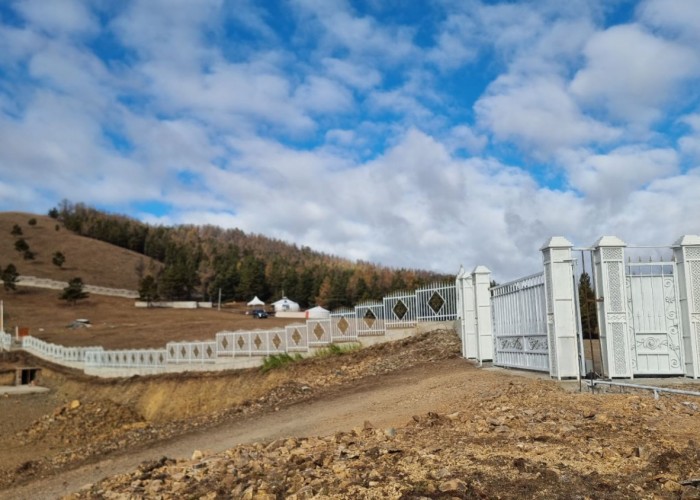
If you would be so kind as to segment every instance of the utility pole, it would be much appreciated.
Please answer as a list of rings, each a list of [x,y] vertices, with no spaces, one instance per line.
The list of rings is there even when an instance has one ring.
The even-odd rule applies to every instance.
[[[218,311],[222,310],[221,309],[221,302],[222,290],[223,289],[219,288],[218,297]]]
[[[4,301],[0,300],[0,333],[5,333],[4,326]]]

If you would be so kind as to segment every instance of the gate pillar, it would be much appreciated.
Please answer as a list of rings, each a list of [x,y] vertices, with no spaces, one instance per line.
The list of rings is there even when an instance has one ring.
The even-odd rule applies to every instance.
[[[477,343],[478,352],[477,356],[479,361],[489,361],[493,359],[493,345],[491,303],[491,294],[490,290],[491,280],[491,273],[489,269],[484,266],[477,266],[472,272],[471,276],[474,290],[474,307],[476,315],[476,332],[478,340]]]
[[[681,313],[682,341],[685,365],[685,375],[696,379],[700,377],[700,236],[694,235],[685,235],[673,244],[674,254],[677,265],[680,311]]]
[[[473,359],[478,357],[478,351],[476,327],[476,316],[474,290],[472,276],[461,267],[456,279],[456,286],[458,301],[458,316],[460,320],[460,333],[462,344],[462,357],[469,359]]]
[[[626,299],[626,281],[624,255],[625,242],[614,236],[603,236],[595,243],[594,256],[594,265],[596,289],[597,310],[603,366],[603,374],[610,378],[633,378],[632,362]]]
[[[550,376],[560,378],[579,378],[578,345],[576,334],[575,295],[575,288],[573,284],[573,277],[572,243],[563,237],[551,237],[541,249],[544,265],[548,339]]]

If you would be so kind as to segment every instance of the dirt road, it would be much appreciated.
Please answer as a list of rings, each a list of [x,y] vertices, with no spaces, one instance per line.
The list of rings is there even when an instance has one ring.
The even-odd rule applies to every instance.
[[[242,443],[269,440],[285,436],[307,436],[324,435],[361,426],[367,419],[379,428],[403,426],[413,415],[434,411],[448,413],[488,384],[493,384],[496,378],[511,377],[508,373],[477,372],[473,366],[463,359],[453,359],[419,366],[403,372],[381,376],[348,388],[342,387],[318,399],[284,408],[272,413],[243,419],[237,423],[179,437],[159,445],[108,458],[101,461],[17,488],[1,492],[4,499],[25,499],[54,498],[77,490],[86,484],[95,482],[107,476],[129,471],[144,461],[158,459],[163,456],[177,458],[190,457],[194,450],[218,452]]]

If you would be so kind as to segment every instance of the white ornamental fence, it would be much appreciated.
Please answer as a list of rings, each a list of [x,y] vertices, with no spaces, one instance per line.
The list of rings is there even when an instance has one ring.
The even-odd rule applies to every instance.
[[[103,348],[95,346],[91,347],[67,347],[47,342],[31,336],[22,337],[21,345],[24,350],[43,358],[47,358],[60,363],[62,361],[72,363],[84,363],[86,358],[90,353],[103,351]]]
[[[110,368],[132,368],[161,369],[165,367],[166,363],[166,350],[162,349],[141,349],[137,350],[121,350],[99,351],[86,352],[85,363],[85,367]]]
[[[494,348],[494,365],[506,367],[522,368],[550,372],[548,351],[546,298],[544,273],[539,273],[492,288],[492,299]]]
[[[173,369],[187,369],[187,366],[213,364],[237,358],[270,356],[285,353],[305,353],[315,348],[327,346],[332,343],[357,341],[359,337],[385,336],[387,328],[403,328],[415,326],[418,321],[443,321],[456,319],[457,313],[457,290],[454,284],[436,283],[411,292],[399,292],[392,294],[380,301],[365,301],[352,308],[342,308],[332,311],[327,318],[308,318],[305,323],[289,325],[284,328],[249,331],[223,331],[216,334],[214,340],[186,342],[170,342],[162,349],[105,350],[100,347],[66,347],[54,344],[32,337],[23,337],[22,348],[41,357],[61,363],[82,363],[94,373],[100,369],[144,369],[144,374]],[[3,346],[12,344],[10,335],[0,337]]]

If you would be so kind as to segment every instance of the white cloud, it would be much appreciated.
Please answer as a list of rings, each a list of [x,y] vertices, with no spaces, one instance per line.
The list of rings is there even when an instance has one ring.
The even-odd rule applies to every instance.
[[[459,125],[451,129],[445,143],[450,146],[451,150],[456,151],[462,150],[474,154],[479,153],[486,147],[488,140],[484,135],[481,135],[474,131],[471,127],[464,125]]]
[[[637,9],[640,20],[647,25],[662,30],[670,35],[679,36],[681,40],[688,42],[697,42],[700,37],[700,10],[696,0],[649,0],[641,3]]]
[[[674,89],[696,83],[695,17],[688,2],[649,0],[638,8],[639,23],[600,31],[607,3],[540,1],[519,3],[443,2],[426,24],[438,28],[426,37],[425,26],[382,23],[379,16],[389,7],[359,13],[343,0],[300,0],[290,3],[294,18],[291,32],[279,37],[263,3],[241,3],[241,16],[219,1],[151,0],[99,8],[116,45],[127,52],[125,59],[100,59],[87,44],[98,20],[82,3],[50,20],[37,15],[37,3],[25,3],[26,27],[0,26],[3,74],[29,76],[0,82],[0,207],[42,211],[62,198],[121,207],[153,199],[176,208],[171,214],[142,217],[155,223],[211,223],[258,232],[344,256],[393,265],[455,271],[460,263],[492,267],[499,281],[541,269],[540,244],[556,233],[588,245],[602,234],[616,234],[631,242],[667,244],[683,232],[700,233],[692,214],[700,210],[700,171],[679,172],[700,157],[700,119],[689,98],[682,118],[674,117]],[[634,134],[657,119],[686,124],[690,130],[680,139],[658,130],[646,145]],[[567,185],[557,190],[511,162],[528,165],[540,161]],[[253,42],[224,40],[231,25],[257,37]],[[462,97],[480,91],[479,83],[494,76],[480,98]],[[504,160],[518,145],[525,154]],[[433,47],[418,46],[428,38]]]
[[[593,36],[584,49],[587,65],[578,72],[571,83],[571,91],[584,103],[599,107],[614,118],[631,122],[634,127],[643,127],[659,119],[663,113],[661,106],[670,101],[674,101],[673,92],[690,77],[697,76],[700,69],[700,59],[697,51],[652,35],[637,25],[623,25],[610,28]]]
[[[700,160],[700,114],[692,114],[684,117],[680,120],[691,128],[691,133],[680,138],[679,143],[680,149],[683,153],[696,160]]]
[[[346,1],[340,0],[333,1],[327,0],[295,0],[294,3],[302,16],[309,16],[317,21],[320,26],[320,34],[322,38],[320,45],[331,54],[337,48],[345,49],[351,53],[350,59],[361,61],[368,58],[386,62],[397,63],[416,55],[420,52],[413,42],[414,29],[400,26],[389,26],[378,23],[373,17],[356,15]],[[307,29],[311,28],[311,24],[307,24]]]
[[[481,126],[491,131],[498,140],[505,141],[513,141],[522,145],[537,155],[549,155],[559,149],[590,143],[607,143],[620,136],[620,131],[606,124],[584,115],[568,93],[564,82],[554,76],[526,77],[515,75],[507,75],[498,78],[489,88],[487,94],[474,105]]]
[[[59,2],[48,2],[40,0],[24,0],[15,3],[14,7],[26,20],[39,29],[51,35],[77,35],[96,32],[99,27],[99,23],[97,19],[90,11],[84,2],[77,0],[63,0]]]
[[[337,111],[344,111],[350,109],[353,103],[353,97],[347,88],[329,79],[311,75],[303,84],[296,88],[294,98],[300,108],[314,112],[327,113]]]
[[[618,207],[622,205],[630,194],[643,188],[648,184],[656,179],[672,176],[678,172],[678,155],[674,149],[650,149],[637,146],[619,148],[605,154],[591,154],[586,152],[572,153],[562,155],[562,160],[567,166],[568,178],[572,187],[585,194],[587,198],[593,202],[607,201]]]
[[[380,84],[382,79],[381,73],[375,68],[360,63],[356,63],[334,58],[323,58],[322,63],[327,70],[328,74],[342,82],[343,84],[363,90],[367,90]]]

